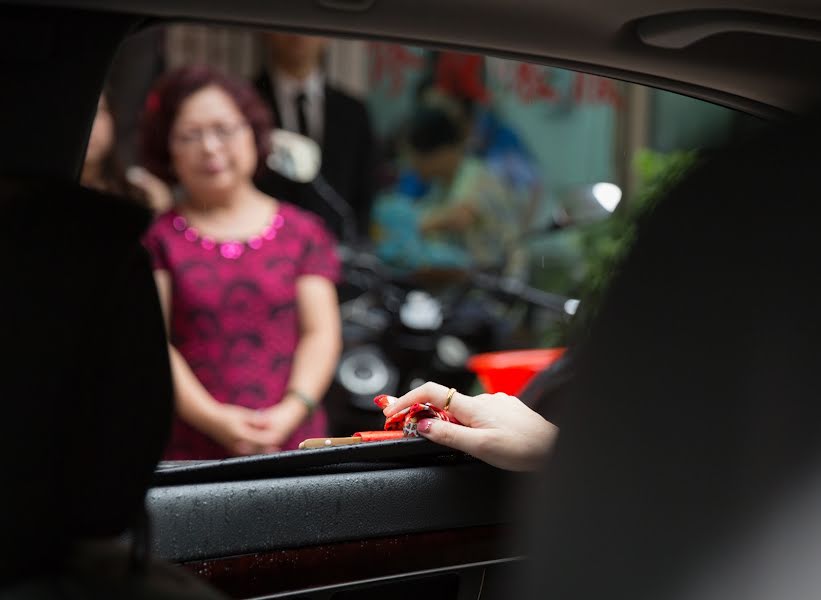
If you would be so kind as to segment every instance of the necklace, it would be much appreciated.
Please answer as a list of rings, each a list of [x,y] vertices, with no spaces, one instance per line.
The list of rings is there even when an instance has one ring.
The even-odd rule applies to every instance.
[[[283,216],[277,211],[269,221],[261,233],[244,241],[237,240],[217,241],[212,236],[201,235],[198,229],[190,225],[185,217],[177,215],[173,218],[172,223],[174,229],[182,234],[186,240],[192,243],[197,243],[205,250],[217,250],[222,257],[231,260],[236,260],[244,254],[246,249],[257,250],[262,247],[265,242],[276,238],[285,221]]]

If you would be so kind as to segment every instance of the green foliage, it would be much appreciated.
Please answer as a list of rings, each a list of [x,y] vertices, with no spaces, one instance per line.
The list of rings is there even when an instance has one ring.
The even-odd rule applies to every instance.
[[[625,199],[612,217],[587,229],[582,244],[587,271],[581,294],[585,322],[595,314],[609,282],[634,242],[638,222],[653,209],[658,200],[680,180],[696,162],[697,155],[696,151],[679,151],[668,153],[659,153],[643,148],[634,157],[632,166],[637,178],[637,188],[632,197]]]
[[[587,326],[594,315],[610,281],[632,245],[639,221],[651,211],[659,199],[679,181],[697,161],[697,151],[679,151],[668,153],[661,153],[643,149],[634,156],[632,167],[637,180],[636,189],[630,198],[625,198],[613,215],[604,221],[585,227],[579,234],[580,250],[584,266],[584,275],[580,286],[573,283],[566,265],[560,270],[564,279],[553,273],[541,273],[536,281],[541,288],[580,297],[582,302],[578,318],[569,321],[558,321],[540,332],[540,345],[546,347],[566,345],[569,337]]]

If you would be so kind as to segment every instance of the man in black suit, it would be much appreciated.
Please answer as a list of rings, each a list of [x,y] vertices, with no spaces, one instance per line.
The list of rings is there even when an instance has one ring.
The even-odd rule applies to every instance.
[[[323,38],[269,32],[265,37],[268,54],[268,64],[255,83],[260,94],[272,109],[277,127],[307,135],[320,145],[322,152],[321,175],[333,190],[353,208],[357,237],[367,237],[374,184],[374,144],[367,110],[364,104],[327,83],[320,66],[328,41]],[[260,189],[274,196],[294,203],[321,216],[328,227],[338,238],[343,239],[344,220],[338,211],[310,185],[293,183],[269,170],[258,182]]]

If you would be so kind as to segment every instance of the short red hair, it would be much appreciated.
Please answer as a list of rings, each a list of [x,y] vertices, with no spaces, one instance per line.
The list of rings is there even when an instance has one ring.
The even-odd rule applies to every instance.
[[[141,165],[171,185],[178,182],[171,166],[169,143],[170,133],[183,102],[198,91],[216,85],[231,97],[253,131],[258,157],[257,172],[264,168],[266,158],[270,150],[270,132],[273,126],[272,115],[252,85],[246,81],[231,77],[208,66],[188,66],[170,72],[162,76],[155,84],[147,97],[142,116],[139,150]]]

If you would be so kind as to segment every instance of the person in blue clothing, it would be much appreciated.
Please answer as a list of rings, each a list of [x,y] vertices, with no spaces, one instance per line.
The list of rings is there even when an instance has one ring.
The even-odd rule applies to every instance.
[[[544,173],[541,172],[530,150],[517,132],[494,110],[492,93],[485,84],[484,57],[451,52],[437,52],[430,55],[429,75],[419,85],[416,92],[416,100],[419,105],[438,97],[444,97],[459,105],[464,113],[469,133],[466,147],[469,153],[486,161],[491,170],[527,200],[531,202],[541,196]],[[405,168],[400,175],[399,189],[411,197],[420,197],[426,190],[425,184],[413,170]]]
[[[505,222],[518,232],[525,230],[543,198],[543,174],[528,148],[516,131],[503,120],[493,108],[490,90],[484,84],[484,63],[482,57],[447,52],[431,54],[429,74],[417,88],[416,97],[418,109],[409,126],[413,129],[413,121],[427,107],[444,107],[463,131],[458,153],[470,159],[464,164],[475,167],[481,165],[481,171],[492,176],[505,190],[506,199],[516,208],[514,217],[504,217]],[[408,226],[413,214],[418,213],[430,204],[431,196],[441,195],[441,185],[437,191],[433,178],[425,176],[418,168],[420,152],[409,151],[406,143],[405,154],[415,155],[417,159],[403,161],[395,188],[379,202],[374,213],[379,253],[386,261],[410,267],[421,264],[428,266],[478,266],[469,256],[459,256],[447,251],[459,246],[444,243],[441,228],[433,233],[430,220],[415,227]],[[504,251],[515,255],[495,263],[495,269],[507,261],[507,274],[526,277],[527,263],[526,252],[520,247],[514,251],[506,247]],[[487,256],[478,261],[480,267],[489,267]],[[470,180],[469,176],[460,178],[459,186]],[[468,168],[462,175],[468,175],[472,169]],[[410,133],[405,130],[405,138],[409,139]],[[431,162],[426,156],[421,162]]]
[[[426,192],[413,203],[413,208],[418,234],[429,247],[444,246],[458,250],[463,254],[465,266],[485,270],[496,270],[504,267],[519,229],[519,211],[510,189],[488,166],[485,161],[467,152],[467,129],[463,114],[451,104],[441,101],[434,103],[426,103],[415,112],[408,125],[404,148],[408,163],[427,186]]]

